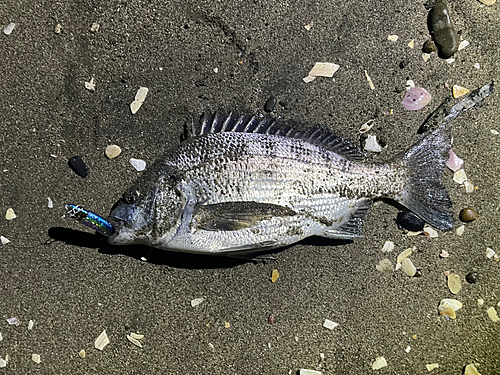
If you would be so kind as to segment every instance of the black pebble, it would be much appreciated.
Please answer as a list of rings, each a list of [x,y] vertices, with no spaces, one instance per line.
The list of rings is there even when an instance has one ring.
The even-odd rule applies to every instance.
[[[434,6],[429,13],[428,18],[428,27],[434,41],[438,49],[438,56],[445,59],[452,57],[458,49],[459,43],[459,38],[451,21],[446,2],[442,1]]]
[[[88,175],[88,168],[80,156],[73,156],[68,160],[68,164],[69,166],[75,173],[84,178]]]
[[[476,283],[478,281],[479,275],[478,273],[474,272],[466,275],[466,281],[470,284]]]
[[[425,221],[424,221],[412,212],[407,211],[405,212],[401,212],[397,214],[396,222],[398,226],[409,231],[421,231],[425,225]]]
[[[415,274],[414,277],[422,277],[423,273],[422,275],[422,269],[417,269]]]
[[[266,102],[264,106],[264,111],[269,113],[273,111],[275,106],[277,102],[277,99],[273,96],[271,96]]]

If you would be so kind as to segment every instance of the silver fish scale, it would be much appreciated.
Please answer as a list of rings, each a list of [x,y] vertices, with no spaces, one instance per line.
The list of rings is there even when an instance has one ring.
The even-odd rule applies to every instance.
[[[334,220],[341,219],[347,208],[352,206],[360,199],[384,196],[392,197],[403,189],[404,168],[387,165],[383,166],[349,162],[335,153],[301,140],[269,135],[241,133],[220,133],[201,136],[181,145],[171,160],[179,170],[184,172],[185,183],[193,188],[200,204],[214,204],[227,202],[250,201],[275,204],[287,207],[301,213]]]

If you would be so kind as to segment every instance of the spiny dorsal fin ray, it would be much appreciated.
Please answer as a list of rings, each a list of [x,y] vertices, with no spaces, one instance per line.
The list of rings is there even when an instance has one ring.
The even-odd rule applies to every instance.
[[[347,159],[353,161],[362,161],[365,155],[355,146],[350,142],[345,140],[340,137],[333,134],[328,130],[321,126],[316,126],[305,131],[296,130],[293,125],[289,125],[287,121],[258,114],[251,116],[245,114],[241,115],[231,112],[228,116],[220,110],[214,113],[205,112],[198,123],[193,122],[187,126],[188,130],[185,132],[186,138],[212,133],[235,132],[253,133],[275,135],[289,138],[300,139],[334,152]]]

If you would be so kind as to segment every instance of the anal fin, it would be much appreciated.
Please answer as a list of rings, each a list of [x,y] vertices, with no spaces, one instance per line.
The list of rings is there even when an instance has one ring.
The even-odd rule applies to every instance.
[[[348,221],[343,224],[339,227],[334,229],[328,229],[324,231],[323,235],[328,238],[337,239],[352,239],[362,237],[362,231],[363,221],[365,216],[372,204],[372,200],[368,199],[363,199],[357,203],[356,209],[352,214]]]

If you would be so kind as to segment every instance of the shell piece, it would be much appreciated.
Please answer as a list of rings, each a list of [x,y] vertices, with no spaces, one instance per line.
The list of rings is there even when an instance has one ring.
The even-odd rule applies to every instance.
[[[275,268],[272,272],[271,280],[274,284],[276,282],[280,275],[279,276],[279,271],[276,269]]]
[[[466,193],[470,193],[474,192],[474,184],[469,180],[465,180],[463,184],[465,188]]]
[[[191,301],[191,306],[194,307],[195,307],[201,304],[205,299],[206,298],[201,297],[200,298],[196,298],[192,300]]]
[[[394,242],[390,241],[386,241],[384,244],[382,249],[380,250],[383,252],[391,252],[394,248]]]
[[[139,109],[142,105],[145,100],[146,97],[149,90],[148,88],[144,87],[140,87],[137,92],[135,98],[135,99],[130,105],[130,107],[132,114],[135,114]]]
[[[499,318],[497,313],[494,307],[489,307],[486,311],[490,319],[495,323],[500,321],[500,318]]]
[[[435,363],[431,364],[426,364],[426,367],[429,372],[437,368],[439,368],[439,364]]]
[[[132,166],[138,171],[143,171],[146,167],[146,162],[140,159],[131,158],[129,161]]]
[[[419,110],[425,107],[431,100],[431,96],[429,92],[423,88],[419,87],[415,87],[408,89],[402,102],[403,107],[408,110]]]
[[[448,307],[454,310],[454,311],[458,311],[462,306],[462,304],[460,301],[453,299],[443,299],[442,301],[441,299],[439,306],[438,305],[438,310],[441,311]]]
[[[4,29],[4,31],[3,29],[5,35],[10,35],[14,29],[16,25],[15,23],[9,23]]]
[[[373,370],[377,370],[387,366],[388,364],[385,358],[383,357],[377,357],[374,362],[373,361],[372,368]]]
[[[393,270],[394,268],[392,265],[391,261],[388,259],[384,259],[379,261],[378,265],[376,265],[376,269],[380,272],[383,272]]]
[[[2,245],[5,245],[11,242],[10,240],[3,236],[0,236],[0,241]]]
[[[382,147],[380,145],[377,140],[376,135],[368,135],[368,137],[365,143],[365,145],[364,150],[374,152],[380,152],[382,151]]]
[[[459,237],[460,236],[464,233],[465,227],[465,225],[460,226],[458,229],[457,227],[456,233]]]
[[[12,220],[17,217],[13,209],[11,208],[9,208],[6,213],[6,216],[5,216],[7,220]]]
[[[41,362],[41,358],[39,354],[32,354],[32,361],[38,364],[42,363]]]
[[[104,347],[108,345],[110,342],[105,330],[104,329],[100,335],[99,335],[95,341],[95,348],[102,351]]]
[[[458,171],[462,166],[464,162],[464,161],[457,156],[452,150],[449,151],[450,157],[446,165],[449,168],[454,172]]]
[[[339,325],[338,324],[330,320],[326,319],[325,320],[323,324],[323,327],[328,328],[326,329],[332,330]]]
[[[368,132],[374,125],[374,119],[370,119],[360,127],[359,132],[361,134]]]
[[[402,264],[401,262],[403,272],[408,276],[411,277],[415,276],[417,270],[410,259],[411,258],[406,258],[402,260]]]
[[[329,77],[329,78],[333,77],[333,74],[341,67],[338,65],[333,63],[323,62],[316,62],[314,66],[310,72],[309,72],[308,76],[317,77]]]
[[[454,98],[458,98],[463,96],[470,92],[467,88],[456,85],[454,85],[453,88],[453,96]]]
[[[398,39],[398,35],[389,35],[387,38],[387,40],[394,42],[396,42]]]
[[[78,354],[82,359],[86,357],[86,353],[84,349],[83,349],[81,350],[80,350]]]
[[[463,184],[467,179],[467,177],[465,171],[462,169],[458,169],[454,174],[453,179],[456,183]]]
[[[452,308],[448,307],[441,310],[439,314],[442,316],[448,317],[451,319],[456,319],[456,313]]]
[[[466,375],[481,375],[478,371],[474,364],[468,364],[465,369],[463,374]]]

